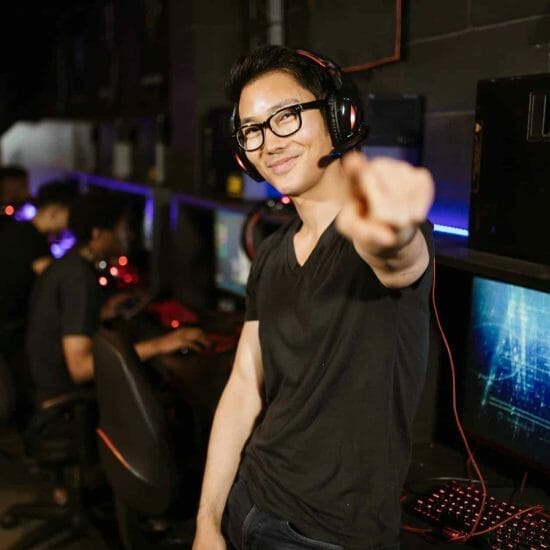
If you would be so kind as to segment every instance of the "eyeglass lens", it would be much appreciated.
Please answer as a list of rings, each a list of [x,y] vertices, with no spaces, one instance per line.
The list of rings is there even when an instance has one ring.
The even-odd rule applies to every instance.
[[[301,123],[300,109],[296,107],[290,107],[278,111],[269,117],[264,124],[250,125],[244,127],[239,130],[237,136],[239,143],[245,150],[250,151],[256,150],[263,145],[264,137],[264,126],[269,127],[274,134],[280,137],[286,137],[296,132],[300,129]]]

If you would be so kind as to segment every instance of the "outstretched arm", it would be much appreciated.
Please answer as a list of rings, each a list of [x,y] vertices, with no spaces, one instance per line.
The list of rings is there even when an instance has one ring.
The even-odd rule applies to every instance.
[[[151,358],[157,355],[174,352],[183,348],[188,348],[193,350],[199,352],[204,348],[209,346],[210,342],[205,334],[201,329],[194,327],[188,327],[174,330],[160,336],[138,342],[134,346],[137,354],[142,361],[146,361]]]
[[[346,203],[337,217],[337,226],[340,232],[352,241],[357,252],[372,268],[383,285],[392,288],[402,288],[411,284],[420,277],[428,265],[429,256],[426,242],[418,226],[425,220],[434,197],[434,184],[430,174],[425,168],[416,168],[404,162],[386,158],[368,159],[360,153],[354,152],[343,157],[342,165],[348,180],[348,195]]]
[[[136,343],[134,347],[140,359],[145,361],[158,354],[169,353],[185,347],[199,351],[205,346],[209,346],[209,341],[201,329],[195,328],[182,328],[158,337]],[[89,381],[94,378],[93,349],[92,337],[82,334],[63,335],[62,344],[65,359],[69,373],[73,382],[79,384]]]

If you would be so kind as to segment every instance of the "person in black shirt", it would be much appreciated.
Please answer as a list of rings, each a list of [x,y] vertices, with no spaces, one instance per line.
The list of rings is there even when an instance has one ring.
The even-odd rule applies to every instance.
[[[431,275],[431,226],[425,219],[433,198],[433,181],[427,170],[389,159],[368,160],[355,149],[364,135],[359,102],[345,76],[333,63],[308,52],[268,45],[239,59],[230,74],[228,88],[235,107],[232,121],[237,155],[243,167],[258,179],[263,177],[294,202],[299,218],[264,240],[252,265],[247,288],[246,319],[238,346],[232,373],[220,400],[212,428],[193,550],[218,550],[226,548],[273,549],[337,549],[398,548],[400,525],[400,492],[408,467],[411,423],[423,383],[427,361]]]
[[[56,181],[42,185],[36,198],[37,211],[35,217],[29,222],[12,222],[0,234],[0,304],[0,352],[9,362],[14,363],[14,358],[23,350],[25,326],[29,298],[32,286],[36,278],[52,261],[48,239],[51,235],[56,235],[67,227],[70,205],[78,193],[77,187],[68,182]]]
[[[29,189],[29,181],[27,171],[22,167],[14,165],[0,167],[0,231],[9,226],[15,220],[15,213],[18,207],[31,199]]]
[[[26,351],[32,379],[35,386],[37,401],[42,401],[55,397],[93,380],[92,338],[100,325],[102,312],[103,298],[94,265],[99,261],[124,254],[127,248],[129,231],[123,203],[105,196],[87,195],[79,198],[71,208],[69,227],[76,237],[77,244],[69,253],[49,267],[37,281],[31,299],[26,340]],[[199,350],[209,342],[199,328],[182,328],[164,335],[134,344],[137,354],[144,361],[157,354],[168,353],[183,348]]]

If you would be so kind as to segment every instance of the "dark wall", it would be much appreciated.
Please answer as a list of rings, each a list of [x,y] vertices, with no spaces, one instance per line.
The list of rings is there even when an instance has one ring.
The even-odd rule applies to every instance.
[[[467,227],[474,113],[477,81],[483,78],[550,72],[550,0],[454,0],[448,3],[437,0],[410,0],[405,3],[402,61],[366,72],[355,74],[362,91],[375,93],[392,92],[423,94],[426,100],[424,163],[434,174],[437,184],[437,203],[449,222]]]
[[[550,0],[403,0],[402,61],[353,74],[363,93],[411,93],[424,95],[426,111],[423,160],[432,171],[437,183],[437,200],[433,217],[463,227],[467,227],[476,84],[479,79],[545,72],[550,71]],[[177,122],[179,128],[175,143],[182,145],[191,159],[194,186],[200,185],[200,169],[197,154],[200,118],[208,108],[225,103],[222,88],[227,72],[234,59],[248,47],[246,2],[216,0],[185,2],[172,1],[172,27],[173,45],[172,51],[173,99],[174,113],[185,113],[189,123],[182,123],[181,116]],[[387,0],[385,5],[378,0],[351,0],[321,3],[324,17],[315,16],[318,3],[302,0],[286,2],[286,36],[288,45],[297,46],[301,35],[309,48],[315,36],[331,35],[322,44],[349,44],[349,28],[341,24],[343,11],[357,30],[357,17],[365,18],[364,49],[365,62],[373,60],[370,25],[384,20],[387,30],[387,12],[394,9],[394,2]],[[319,50],[345,66],[350,59],[362,59],[361,54],[350,55],[335,45],[333,51]],[[378,54],[390,56],[392,41],[390,36]],[[181,10],[184,4],[194,8]],[[372,22],[367,18],[372,10]]]
[[[158,38],[160,52],[167,42],[169,52],[160,65],[167,68],[166,87],[159,88],[157,96],[144,98],[132,74],[137,71],[141,58],[135,47],[125,47],[135,31],[134,19],[143,26],[143,14],[134,17],[135,5],[156,4],[129,0],[64,0],[40,11],[31,9],[30,0],[23,0],[10,8],[13,13],[0,24],[0,43],[4,46],[0,64],[0,132],[16,119],[37,116],[91,116],[81,104],[75,112],[75,75],[67,67],[47,69],[53,83],[41,84],[40,72],[65,56],[52,53],[56,35],[64,25],[74,30],[69,15],[93,28],[88,14],[112,5],[116,22],[113,52],[120,50],[118,89],[112,93],[120,100],[101,115],[111,120],[129,113],[145,115],[141,108],[147,98],[147,114],[170,114],[172,131],[168,168],[174,177],[168,179],[169,186],[180,191],[201,193],[201,122],[208,109],[226,104],[222,87],[231,63],[253,43],[266,38],[266,22],[258,14],[266,14],[267,0],[256,0],[256,17],[251,11],[250,0],[158,0],[157,4],[167,5],[166,39]],[[354,74],[363,93],[411,93],[424,95],[426,99],[424,162],[433,172],[437,182],[437,202],[448,215],[456,214],[455,224],[467,226],[473,121],[477,80],[484,78],[550,71],[550,0],[404,0],[402,61]],[[288,45],[314,47],[343,65],[391,55],[393,41],[391,19],[396,0],[287,0],[285,4],[286,34]],[[74,47],[61,42],[60,51],[70,58]],[[58,106],[40,109],[28,106],[37,103]],[[23,35],[25,46],[9,37]],[[109,56],[101,55],[102,59],[108,68]],[[41,35],[33,32],[35,28],[44,29]],[[10,101],[10,94],[16,96],[17,104]],[[16,30],[7,34],[8,26]],[[43,51],[47,64],[39,55]]]
[[[172,184],[178,190],[188,192],[200,192],[201,168],[200,164],[201,122],[208,109],[227,104],[224,94],[224,84],[229,68],[236,58],[243,53],[245,44],[243,31],[244,23],[243,2],[219,0],[196,0],[190,1],[170,0],[170,25],[171,49],[170,54],[171,76],[171,103],[170,108],[173,121],[171,160],[178,165],[174,168],[179,177]]]

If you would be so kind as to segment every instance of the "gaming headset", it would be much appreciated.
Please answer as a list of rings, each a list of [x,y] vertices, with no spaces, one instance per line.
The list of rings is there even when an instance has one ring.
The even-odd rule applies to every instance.
[[[346,152],[356,148],[368,135],[368,127],[363,118],[363,111],[352,90],[346,90],[340,68],[331,61],[305,50],[295,50],[295,53],[322,67],[330,76],[333,88],[325,98],[325,111],[327,124],[333,148],[329,155],[329,159],[337,159]],[[264,179],[248,159],[245,152],[238,145],[236,135],[239,126],[238,105],[235,103],[230,121],[233,139],[235,157],[239,167],[256,181],[263,181]]]

